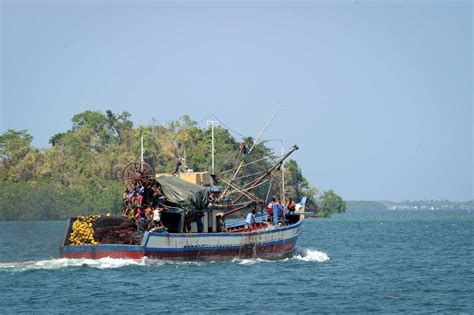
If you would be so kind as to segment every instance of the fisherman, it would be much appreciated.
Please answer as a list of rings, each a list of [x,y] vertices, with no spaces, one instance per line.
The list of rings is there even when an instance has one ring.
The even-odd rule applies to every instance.
[[[129,205],[133,207],[136,207],[136,203],[137,193],[134,189],[131,193],[130,197],[129,198]]]
[[[255,216],[256,212],[256,209],[253,209],[252,212],[247,215],[246,220],[246,225],[249,231],[252,231],[254,227],[256,224]]]
[[[290,197],[287,203],[286,208],[287,208],[289,212],[295,212],[296,208],[296,204],[291,197]]]
[[[127,215],[129,208],[129,199],[130,193],[128,188],[124,191],[122,201],[123,199],[123,206],[122,213],[123,215]]]
[[[143,207],[144,208],[144,212],[147,222],[152,222],[153,216],[153,212],[151,207],[145,203]]]
[[[193,213],[194,219],[194,220],[196,223],[197,227],[197,231],[198,233],[202,233],[204,229],[204,224],[203,226],[202,218],[204,215],[205,214],[201,211],[196,211]]]
[[[180,160],[181,159],[177,159],[175,166],[175,171],[174,173],[178,175],[179,173],[180,167],[182,164]]]
[[[131,204],[127,210],[127,216],[130,217],[128,218],[133,220],[135,217],[136,212],[134,207]]]
[[[209,195],[211,202],[215,204],[216,202],[217,204],[218,199],[217,194],[215,192],[211,192]]]
[[[127,203],[129,200],[129,194],[130,192],[128,188],[126,188],[123,194],[123,197],[122,198],[124,203]]]
[[[151,200],[152,198],[153,207],[157,207],[159,203],[160,197],[163,195],[161,189],[161,185],[157,182],[155,181],[152,186],[151,191],[152,191],[152,195]]]
[[[240,149],[243,154],[245,155],[249,154],[249,150],[247,144],[244,142],[243,141],[240,145]]]
[[[142,189],[140,189],[136,198],[136,203],[137,207],[141,207],[143,202],[143,194],[144,190],[142,186]]]
[[[135,219],[138,221],[140,221],[144,222],[146,218],[145,219],[145,215],[144,211],[143,211],[141,206],[137,208],[137,211],[135,215]]]
[[[224,232],[225,228],[225,224],[223,219],[222,216],[218,215],[216,217],[217,232]]]
[[[183,227],[183,232],[186,233],[190,233],[191,231],[191,229],[192,215],[188,213],[185,216]]]
[[[267,208],[267,212],[269,216],[272,216],[273,214],[273,205],[274,205],[276,201],[275,198],[272,198],[270,203],[268,204]]]
[[[160,210],[157,208],[155,208],[152,213],[152,219],[150,220],[149,229],[151,229],[157,227],[161,227],[162,225],[162,223],[160,217]]]
[[[280,198],[279,198],[277,202],[278,208],[278,215],[281,216],[284,214],[284,207]]]

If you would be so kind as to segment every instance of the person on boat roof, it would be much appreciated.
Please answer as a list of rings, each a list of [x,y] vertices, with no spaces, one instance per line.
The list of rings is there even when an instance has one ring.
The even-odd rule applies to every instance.
[[[253,209],[252,212],[247,215],[246,220],[246,225],[249,231],[253,230],[256,224],[255,216],[256,212],[256,209]]]
[[[180,168],[182,165],[182,161],[181,163],[180,159],[177,159],[175,166],[175,172],[173,173],[178,174],[179,174]]]

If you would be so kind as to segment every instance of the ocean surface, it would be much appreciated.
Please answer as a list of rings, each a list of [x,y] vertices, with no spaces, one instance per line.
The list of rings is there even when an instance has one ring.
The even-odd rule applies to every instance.
[[[15,222],[0,222],[0,313],[140,313],[365,313],[369,312],[398,313],[474,313],[474,213],[466,211],[350,211],[327,219],[306,219],[295,256],[278,262],[256,259],[203,263],[182,263],[147,260],[84,259],[72,260],[58,258],[58,250],[65,223],[61,221]]]

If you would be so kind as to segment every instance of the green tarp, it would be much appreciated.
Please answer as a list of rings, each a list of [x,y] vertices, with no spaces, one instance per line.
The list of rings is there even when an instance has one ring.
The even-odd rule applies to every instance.
[[[206,187],[199,185],[190,183],[183,180],[178,177],[172,176],[159,176],[156,180],[161,186],[163,194],[168,201],[175,204],[184,209],[189,211],[202,210],[205,208],[208,203],[208,190]]]

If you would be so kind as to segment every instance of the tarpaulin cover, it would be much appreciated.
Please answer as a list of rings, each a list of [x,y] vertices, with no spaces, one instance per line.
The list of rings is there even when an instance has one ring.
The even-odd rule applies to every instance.
[[[168,201],[175,204],[184,209],[189,211],[202,210],[205,208],[208,203],[208,190],[206,187],[199,185],[190,183],[183,180],[178,177],[172,176],[159,176],[156,180],[161,186],[163,194]]]

